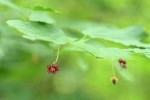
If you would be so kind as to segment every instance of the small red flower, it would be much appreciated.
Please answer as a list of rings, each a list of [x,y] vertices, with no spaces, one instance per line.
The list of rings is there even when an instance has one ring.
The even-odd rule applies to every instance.
[[[51,67],[51,65],[47,65],[47,68],[48,74],[50,73],[57,74],[55,73],[59,70],[59,66],[57,64],[53,64]]]
[[[118,80],[115,76],[111,78],[112,83],[115,85]]]
[[[126,64],[126,61],[121,62],[124,64]]]
[[[119,59],[118,62],[121,63],[124,61],[121,59]]]
[[[56,71],[59,71],[59,68],[57,64],[54,64],[52,65],[54,69],[55,68]]]
[[[119,62],[121,67],[125,69],[127,68],[126,63],[126,61],[122,59],[119,59],[118,62]]]

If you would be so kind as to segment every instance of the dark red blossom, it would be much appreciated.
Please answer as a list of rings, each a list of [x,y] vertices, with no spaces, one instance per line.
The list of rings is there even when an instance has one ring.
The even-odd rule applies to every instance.
[[[119,59],[118,62],[121,63],[124,61],[121,59]]]
[[[118,61],[121,67],[125,69],[127,68],[126,63],[126,61],[122,59],[119,59]]]
[[[118,80],[116,77],[112,77],[112,79],[111,80],[114,85],[115,85]]]
[[[57,74],[55,73],[59,70],[59,66],[57,64],[53,64],[51,67],[51,65],[47,65],[47,68],[48,74],[50,73]]]

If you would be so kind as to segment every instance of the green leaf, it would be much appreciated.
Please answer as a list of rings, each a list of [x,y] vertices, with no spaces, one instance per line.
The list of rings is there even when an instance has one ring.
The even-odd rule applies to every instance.
[[[55,21],[49,16],[47,12],[41,11],[32,11],[29,17],[30,22],[31,21],[42,22],[50,24],[53,24]]]
[[[128,46],[133,45],[140,47],[145,47],[149,46],[145,44],[140,42],[141,39],[143,39],[141,38],[145,36],[144,32],[143,27],[138,26],[136,27],[131,27],[123,29],[111,30],[109,29],[105,32],[104,32],[100,29],[99,28],[90,30],[91,29],[87,29],[83,32],[89,35],[90,37],[95,38],[101,38],[112,41],[114,42],[123,44]]]
[[[145,44],[141,42],[141,38],[142,39],[148,35],[146,33],[145,35],[144,28],[141,26],[135,26],[122,29],[117,28],[113,27],[110,27],[99,24],[91,23],[75,23],[73,26],[72,24],[67,27],[69,27],[77,30],[81,32],[86,35],[90,36],[92,38],[99,38],[111,41],[118,43],[120,43],[127,46],[131,46],[131,45],[139,47],[150,47],[150,45],[149,44]]]
[[[53,25],[44,23],[30,22],[25,22],[18,20],[11,20],[7,21],[8,25],[10,25],[10,26],[15,28],[19,31],[25,34],[22,36],[31,40],[41,40],[51,42],[58,44],[64,44],[75,40],[75,39],[67,37],[61,29],[57,28]]]
[[[47,7],[49,8],[45,8],[40,6],[36,6],[32,9],[35,11],[44,11],[56,13],[59,13],[59,11],[53,10],[54,9]]]
[[[148,58],[150,59],[150,48],[142,49],[136,48],[134,49],[130,49],[127,51],[132,51],[136,53],[139,53],[144,55]]]
[[[50,17],[48,13],[52,13],[50,12],[54,13],[58,13],[58,11],[54,10],[51,8],[46,8],[39,6],[35,6],[32,10],[30,15],[29,16],[29,20],[32,21],[42,22],[50,24],[52,24],[56,21],[53,20],[53,18],[51,18],[51,15]]]
[[[88,53],[89,53],[94,56],[98,58],[120,58],[120,57],[124,58],[125,57],[129,57],[128,52],[127,53],[126,49],[111,48],[107,48],[100,44],[94,43],[88,44],[90,43],[73,43],[73,45],[78,47],[82,49]]]

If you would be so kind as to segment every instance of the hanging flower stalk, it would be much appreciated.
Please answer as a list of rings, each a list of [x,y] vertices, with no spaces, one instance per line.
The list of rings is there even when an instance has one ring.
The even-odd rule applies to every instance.
[[[113,60],[112,62],[112,66],[113,78],[112,76],[111,80],[114,85],[117,83],[118,79],[116,77],[114,67]]]
[[[52,65],[47,64],[49,65],[47,65],[47,71],[49,75],[51,73],[56,74],[57,71],[59,71],[59,66],[56,64],[58,60],[59,56],[59,52],[60,46],[58,48],[56,60],[54,61]]]

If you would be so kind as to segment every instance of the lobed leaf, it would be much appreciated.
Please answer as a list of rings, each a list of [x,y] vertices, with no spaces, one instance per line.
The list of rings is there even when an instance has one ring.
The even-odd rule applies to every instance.
[[[133,52],[142,54],[146,56],[146,57],[150,59],[150,48],[141,49],[137,48],[133,49],[128,49],[128,51],[133,51]]]
[[[29,17],[29,20],[32,21],[38,22],[42,22],[50,24],[53,24],[55,22],[46,12],[42,11],[32,11]]]
[[[54,13],[58,13],[58,11],[54,10],[51,8],[46,8],[39,6],[35,6],[32,10],[30,15],[29,16],[29,20],[31,21],[42,22],[50,24],[52,24],[56,21],[53,20],[53,18],[50,18],[52,17],[47,14],[51,12]]]
[[[56,13],[59,13],[59,11],[53,10],[53,9],[49,7],[45,8],[41,6],[36,6],[32,9],[35,11],[44,11]]]
[[[145,44],[141,42],[142,39],[148,35],[144,32],[144,28],[141,26],[135,26],[122,29],[121,29],[114,27],[110,27],[99,24],[91,23],[74,23],[76,24],[71,24],[70,26],[66,26],[72,28],[70,29],[75,29],[79,31],[85,35],[87,35],[91,37],[92,38],[99,38],[111,41],[118,43],[120,43],[127,46],[131,46],[132,44],[132,46],[143,47],[150,47],[150,45],[149,44]]]
[[[102,45],[98,44],[100,45],[96,44],[92,43],[93,44],[85,43],[73,43],[73,45],[78,47],[89,53],[94,56],[98,58],[117,58],[124,57],[122,58],[127,57],[129,57],[128,53],[125,49],[111,48],[107,48]]]
[[[58,44],[65,44],[69,42],[71,42],[75,40],[74,38],[67,37],[61,29],[57,28],[53,25],[44,23],[32,22],[25,22],[18,20],[11,20],[7,21],[7,24],[10,25],[10,26],[15,28],[19,31],[25,34],[22,36],[31,40],[41,40],[51,42]]]

